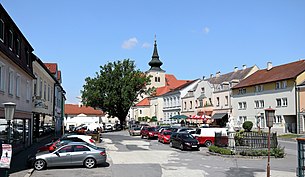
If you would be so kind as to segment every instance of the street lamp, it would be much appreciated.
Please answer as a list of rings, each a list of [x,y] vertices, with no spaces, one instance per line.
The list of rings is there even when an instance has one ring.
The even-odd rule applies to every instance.
[[[267,171],[267,177],[270,177],[270,134],[271,128],[273,125],[275,110],[270,107],[266,109],[265,108],[265,112],[267,124],[268,130],[269,128],[268,135],[268,156]]]
[[[3,103],[4,107],[5,115],[5,119],[7,120],[8,128],[8,143],[10,143],[11,139],[10,140],[11,136],[11,120],[13,120],[15,110],[16,104],[11,102],[7,102],[9,103]]]

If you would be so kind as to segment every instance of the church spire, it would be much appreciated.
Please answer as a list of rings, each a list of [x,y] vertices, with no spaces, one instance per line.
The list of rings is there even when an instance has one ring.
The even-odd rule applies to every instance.
[[[149,63],[150,67],[151,66],[150,70],[159,71],[163,71],[160,67],[163,63],[159,60],[159,56],[158,54],[157,47],[156,34],[155,36],[154,45],[154,49],[151,61]]]

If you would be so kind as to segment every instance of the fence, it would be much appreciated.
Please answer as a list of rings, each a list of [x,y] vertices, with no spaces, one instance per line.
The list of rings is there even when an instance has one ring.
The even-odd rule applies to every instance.
[[[242,132],[244,133],[235,135],[235,150],[241,152],[241,151],[252,150],[263,150],[268,148],[268,133],[263,132],[257,133],[259,132]],[[270,136],[270,148],[275,148],[278,146],[277,135],[276,133],[271,133]]]

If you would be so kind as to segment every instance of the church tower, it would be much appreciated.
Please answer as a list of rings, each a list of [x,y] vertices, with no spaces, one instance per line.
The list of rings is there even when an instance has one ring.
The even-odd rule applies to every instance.
[[[152,76],[151,79],[151,83],[150,87],[154,87],[156,88],[165,86],[165,71],[161,69],[161,67],[163,63],[160,61],[157,48],[157,43],[156,38],[155,36],[154,47],[152,58],[150,62],[148,63],[151,68],[147,71],[147,74]]]

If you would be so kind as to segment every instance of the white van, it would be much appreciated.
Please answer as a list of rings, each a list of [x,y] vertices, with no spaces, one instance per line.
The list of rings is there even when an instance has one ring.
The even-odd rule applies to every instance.
[[[205,128],[200,128],[196,129],[196,130],[195,134],[192,134],[198,141],[200,145],[204,145],[208,147],[215,143],[215,133],[217,132],[221,132],[221,140],[222,141],[221,143],[227,144],[228,140],[227,132],[227,128],[212,128],[209,127]]]

